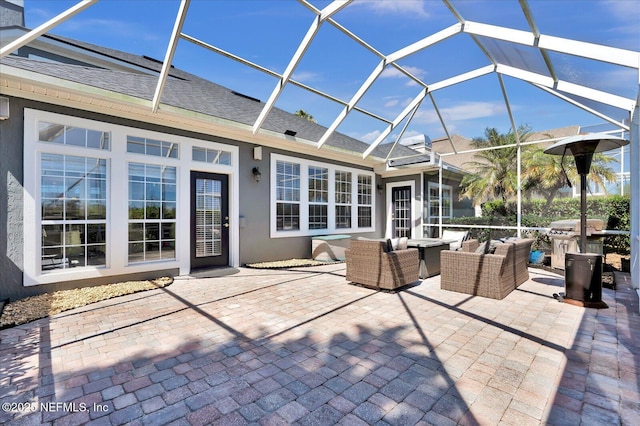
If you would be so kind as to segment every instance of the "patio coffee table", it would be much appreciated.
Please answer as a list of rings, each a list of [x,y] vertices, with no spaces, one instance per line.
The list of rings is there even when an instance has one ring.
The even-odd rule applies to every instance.
[[[443,250],[448,250],[450,244],[454,240],[446,240],[431,238],[426,238],[424,239],[412,239],[408,240],[408,247],[413,247],[418,248],[420,262],[419,277],[422,279],[440,274],[440,252]]]

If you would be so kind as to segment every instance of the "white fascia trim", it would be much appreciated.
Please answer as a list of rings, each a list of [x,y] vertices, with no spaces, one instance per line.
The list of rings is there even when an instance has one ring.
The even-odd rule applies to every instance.
[[[390,167],[386,167],[382,166],[374,168],[374,172],[382,178],[387,178],[407,176],[413,176],[420,173],[438,171],[438,166],[412,165],[408,166],[404,166],[401,168]]]

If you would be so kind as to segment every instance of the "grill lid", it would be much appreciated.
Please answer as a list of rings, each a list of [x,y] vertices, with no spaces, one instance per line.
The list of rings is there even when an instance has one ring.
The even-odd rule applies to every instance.
[[[580,219],[567,219],[565,220],[560,220],[552,222],[549,226],[552,230],[558,230],[571,231],[579,233],[580,231]],[[602,230],[604,226],[604,221],[600,219],[587,219],[587,228],[588,232],[593,232]]]

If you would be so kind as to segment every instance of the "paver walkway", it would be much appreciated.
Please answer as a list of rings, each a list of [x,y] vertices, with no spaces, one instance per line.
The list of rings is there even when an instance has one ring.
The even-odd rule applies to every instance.
[[[640,324],[637,295],[627,284],[603,291],[603,299],[611,308],[600,310],[586,309],[557,302],[551,295],[563,290],[561,277],[532,268],[530,280],[503,300],[498,301],[440,290],[438,276],[393,295],[346,284],[344,264],[284,271],[240,269],[226,276],[177,280],[169,287],[105,301],[0,332],[0,423],[47,424],[275,424],[329,425],[334,424],[515,424],[637,424],[640,417]]]

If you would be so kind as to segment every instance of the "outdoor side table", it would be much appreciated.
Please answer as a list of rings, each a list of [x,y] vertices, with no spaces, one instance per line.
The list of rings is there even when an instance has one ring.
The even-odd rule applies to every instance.
[[[432,239],[426,238],[428,239],[412,239],[408,240],[408,247],[413,247],[418,248],[420,262],[419,277],[423,279],[440,274],[440,254],[442,250],[448,250],[451,240]]]

